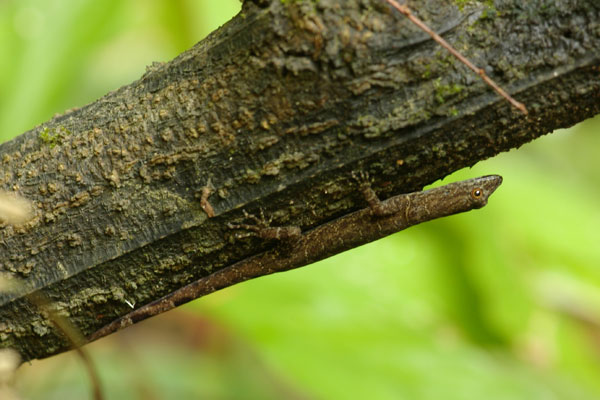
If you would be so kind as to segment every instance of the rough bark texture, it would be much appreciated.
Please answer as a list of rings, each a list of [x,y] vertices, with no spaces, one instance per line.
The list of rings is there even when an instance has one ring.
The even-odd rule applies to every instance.
[[[240,15],[168,64],[153,65],[141,79],[75,111],[68,112],[0,146],[0,189],[16,191],[36,203],[36,218],[22,228],[0,227],[0,271],[23,280],[28,292],[41,291],[54,301],[55,311],[71,319],[86,335],[132,309],[127,303],[144,304],[212,272],[273,245],[253,238],[234,243],[225,223],[241,221],[243,208],[252,213],[262,206],[277,225],[297,225],[306,230],[364,205],[349,172],[361,169],[369,172],[381,197],[413,191],[460,168],[515,147],[558,128],[566,127],[600,112],[600,5],[597,0],[528,1],[500,0],[493,2],[427,0],[409,3],[419,16],[530,108],[530,116],[522,116],[425,35],[380,0],[260,1],[246,1]],[[66,342],[20,293],[0,294],[0,347],[15,347],[26,359],[43,357],[65,350]],[[217,216],[209,219],[200,202],[206,185],[215,189],[208,200]]]

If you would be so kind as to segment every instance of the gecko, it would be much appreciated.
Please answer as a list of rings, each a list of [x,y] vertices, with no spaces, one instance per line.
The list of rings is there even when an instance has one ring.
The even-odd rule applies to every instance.
[[[369,206],[345,215],[304,232],[298,227],[270,227],[266,224],[246,225],[228,225],[233,229],[243,229],[264,239],[275,239],[286,243],[272,249],[237,262],[189,284],[155,301],[142,306],[104,326],[89,336],[88,340],[93,341],[138,322],[174,308],[178,306],[226,287],[261,276],[289,270],[313,263],[350,249],[376,240],[418,224],[435,219],[480,208],[486,205],[489,197],[502,183],[502,177],[498,175],[490,175],[447,184],[427,190],[397,195],[381,201],[371,186],[365,173],[355,177],[359,182],[359,189]]]

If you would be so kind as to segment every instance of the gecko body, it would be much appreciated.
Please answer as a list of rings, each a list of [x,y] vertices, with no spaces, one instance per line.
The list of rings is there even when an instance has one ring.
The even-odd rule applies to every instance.
[[[467,211],[485,206],[489,197],[503,181],[499,175],[490,175],[449,184],[427,190],[394,196],[381,202],[363,176],[360,190],[368,203],[369,207],[348,214],[304,232],[297,227],[289,227],[288,232],[293,232],[293,242],[285,246],[285,251],[278,247],[240,261],[189,284],[151,303],[145,305],[110,323],[91,335],[88,340],[92,341],[140,321],[174,308],[180,305],[218,290],[256,277],[284,271],[310,264],[347,250],[373,241],[421,223],[446,216]],[[284,228],[255,227],[257,225],[229,225],[234,229],[245,229],[260,237],[276,239],[283,239],[272,230]],[[288,243],[292,238],[286,236]]]

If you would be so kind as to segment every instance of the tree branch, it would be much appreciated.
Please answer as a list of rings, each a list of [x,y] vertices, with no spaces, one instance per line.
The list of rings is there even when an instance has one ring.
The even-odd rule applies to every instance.
[[[140,80],[109,94],[94,103],[53,119],[0,146],[0,189],[16,192],[33,203],[36,216],[22,227],[0,226],[0,272],[25,280],[29,293],[40,291],[52,301],[57,313],[69,317],[85,336],[132,309],[129,304],[143,305],[213,272],[267,250],[270,244],[254,238],[235,244],[226,224],[241,218],[243,209],[253,213],[262,206],[277,225],[294,225],[306,230],[362,207],[363,202],[351,178],[352,170],[368,171],[381,197],[414,191],[458,169],[520,145],[557,128],[567,127],[600,112],[600,7],[595,0],[559,0],[544,8],[540,2],[498,1],[496,8],[474,1],[460,10],[450,1],[432,0],[409,5],[429,26],[530,109],[528,116],[520,114],[425,34],[397,14],[382,0],[254,1],[247,0],[239,16],[169,63],[152,66]],[[0,337],[3,347],[14,347],[27,359],[44,357],[68,349],[68,344],[26,299],[26,294],[0,294]]]

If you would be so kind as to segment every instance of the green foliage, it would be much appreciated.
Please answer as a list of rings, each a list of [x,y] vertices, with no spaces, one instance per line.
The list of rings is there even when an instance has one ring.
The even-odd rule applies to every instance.
[[[415,399],[594,399],[600,397],[598,338],[600,331],[600,251],[598,241],[600,181],[597,151],[600,146],[600,119],[596,118],[568,131],[558,132],[447,178],[443,183],[487,173],[500,173],[506,180],[486,208],[420,226],[305,268],[248,282],[202,299],[169,315],[184,316],[177,322],[193,333],[187,342],[171,320],[141,326],[128,341],[127,332],[88,347],[99,368],[108,399],[150,398],[145,392],[161,399],[212,398],[274,399],[291,397],[289,391],[324,398]],[[5,140],[48,119],[55,113],[91,102],[105,93],[138,78],[153,61],[168,61],[239,11],[240,1],[142,0],[69,1],[7,0],[0,3],[0,130]],[[23,366],[17,383],[25,399],[79,399],[88,397],[87,379],[77,359],[67,355]],[[63,134],[42,129],[38,139],[52,147],[58,145]],[[460,93],[460,87],[451,83],[439,87],[441,99]]]

